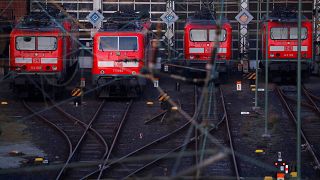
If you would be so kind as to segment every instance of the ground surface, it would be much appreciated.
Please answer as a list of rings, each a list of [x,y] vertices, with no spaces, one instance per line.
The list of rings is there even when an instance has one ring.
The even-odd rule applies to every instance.
[[[261,108],[255,112],[252,108],[254,105],[254,93],[250,87],[250,82],[241,76],[237,75],[229,78],[228,83],[221,85],[226,98],[227,110],[229,114],[234,143],[238,154],[237,158],[239,162],[240,175],[244,177],[253,177],[274,176],[274,172],[272,172],[273,164],[277,159],[277,153],[282,152],[283,159],[289,164],[295,164],[295,129],[288,126],[288,118],[274,92],[274,84],[269,85],[269,110],[268,133],[272,136],[269,138],[262,138],[265,129],[264,106],[264,91],[258,92],[258,106]],[[33,161],[35,157],[42,157],[49,160],[49,164],[60,163],[65,158],[63,154],[63,144],[62,140],[56,137],[53,131],[49,129],[35,118],[29,117],[27,111],[23,109],[21,102],[12,94],[7,81],[1,82],[0,97],[1,104],[0,105],[0,126],[1,130],[0,139],[0,169],[16,168],[26,166],[34,166]],[[115,155],[115,157],[122,155],[139,147],[165,132],[169,132],[185,121],[177,120],[168,121],[162,124],[158,121],[149,126],[143,126],[144,120],[161,111],[159,103],[157,102],[158,92],[149,84],[148,90],[134,105],[140,107],[137,113],[129,118],[130,123],[126,125],[133,127],[136,123],[140,129],[130,128],[126,127],[126,132],[122,134],[120,138],[126,139],[126,143],[131,142],[130,146],[124,147],[125,145],[120,143],[117,148],[121,149]],[[91,117],[98,104],[93,92],[85,96],[82,106],[78,107],[74,106],[72,101],[67,101],[61,105],[64,109],[68,109],[71,114],[85,119]],[[175,87],[175,82],[168,79],[164,79],[160,81],[160,86],[164,86],[166,91],[183,107],[187,108],[190,114],[192,110],[188,104],[192,101],[190,95],[191,91],[176,92]],[[311,179],[316,179],[320,176],[312,169],[310,159],[303,159],[303,177]],[[313,90],[316,95],[320,95],[320,77],[312,77],[304,83],[308,88]],[[159,164],[158,168],[154,169],[152,174],[160,176],[172,173],[165,164]],[[79,83],[76,78],[72,84],[68,87],[63,99],[70,98],[69,92]],[[89,72],[84,72],[87,82],[87,89],[91,89],[90,76]],[[242,91],[237,91],[235,82],[242,79]],[[151,106],[145,105],[147,101],[153,101],[155,105]],[[7,177],[23,178],[21,176],[12,174]],[[12,155],[11,151],[17,151],[22,153],[17,155]],[[262,149],[265,153],[254,153],[258,149]],[[192,88],[192,85],[185,85],[180,88]],[[258,88],[265,88],[264,83],[260,83]],[[241,112],[249,112],[249,114],[241,115]],[[44,177],[40,175],[35,177],[41,179]],[[110,177],[118,177],[111,173]]]

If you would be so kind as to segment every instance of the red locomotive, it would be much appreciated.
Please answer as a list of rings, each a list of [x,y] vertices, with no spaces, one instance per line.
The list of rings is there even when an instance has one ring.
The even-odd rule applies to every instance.
[[[147,50],[149,46],[148,31],[150,24],[147,18],[142,15],[135,13],[130,13],[118,12],[108,19],[108,21],[101,30],[94,35],[93,46],[93,65],[92,69],[93,83],[97,88],[100,97],[123,96],[136,96],[138,90],[140,93],[145,83],[145,79],[138,76],[145,65],[147,58]],[[132,92],[133,89],[136,92]]]
[[[184,52],[186,61],[191,64],[204,64],[212,58],[212,51],[214,46],[217,41],[219,42],[217,51],[216,62],[220,64],[218,71],[223,72],[227,70],[225,65],[229,63],[232,55],[232,28],[229,22],[223,20],[220,24],[221,31],[219,37],[217,37],[217,33],[218,25],[217,21],[213,19],[211,13],[207,15],[200,13],[188,19],[184,29]]]
[[[14,91],[17,91],[21,95],[25,95],[29,96],[30,93],[34,92],[41,87],[48,89],[55,89],[59,90],[63,84],[68,78],[68,74],[77,63],[78,46],[77,45],[78,27],[69,19],[61,14],[58,10],[52,8],[48,8],[42,12],[33,13],[24,17],[22,21],[12,30],[10,37],[10,70],[13,75],[13,83]],[[28,92],[27,89],[32,89],[33,90]]]
[[[296,12],[285,9],[283,10],[273,11],[270,15],[268,19],[265,18],[262,26],[262,45],[263,59],[266,59],[266,46],[268,52],[269,70],[273,72],[290,72],[295,71],[297,66],[298,50],[298,17]],[[313,52],[312,43],[312,23],[303,16],[301,26],[301,53],[302,71],[306,73],[309,72],[312,60],[312,50]],[[266,35],[266,31],[268,31],[268,40],[267,42]]]

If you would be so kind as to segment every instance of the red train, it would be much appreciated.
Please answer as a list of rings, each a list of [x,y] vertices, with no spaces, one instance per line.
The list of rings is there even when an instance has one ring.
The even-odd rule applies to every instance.
[[[68,74],[74,69],[77,63],[78,47],[77,43],[78,35],[78,26],[73,22],[59,13],[58,10],[51,9],[47,9],[43,12],[33,13],[24,17],[22,21],[12,30],[10,37],[10,70],[13,75],[13,89],[21,95],[23,94],[27,96],[43,87],[49,90],[54,89],[61,90],[64,82],[69,78]]]
[[[268,19],[264,19],[262,27],[262,49],[263,59],[266,59],[266,55],[268,53],[269,65],[269,70],[273,72],[289,72],[296,71],[298,54],[298,17],[296,12],[288,10],[279,10],[271,13]],[[301,51],[302,71],[307,74],[310,70],[312,59],[313,48],[312,47],[312,23],[307,19],[303,15],[301,26]],[[266,39],[266,31],[268,31],[268,39]],[[268,52],[266,53],[266,46]]]
[[[219,64],[218,69],[219,72],[227,72],[227,66],[232,56],[232,28],[229,22],[223,20],[220,24],[221,31],[219,37],[217,37],[217,31],[218,25],[216,21],[212,18],[211,14],[207,15],[200,14],[202,16],[196,16],[188,19],[184,29],[184,52],[187,63],[191,65],[202,64],[202,65],[212,58],[212,50],[218,40],[218,46],[216,59]]]
[[[144,67],[146,63],[149,45],[148,34],[150,23],[144,15],[134,13],[130,13],[117,12],[111,17],[101,30],[94,35],[93,46],[93,65],[92,70],[93,84],[97,87],[99,96],[104,97],[116,96],[120,95],[133,96],[141,92],[145,83],[145,79],[139,76],[143,67]],[[136,92],[132,92],[133,89]]]

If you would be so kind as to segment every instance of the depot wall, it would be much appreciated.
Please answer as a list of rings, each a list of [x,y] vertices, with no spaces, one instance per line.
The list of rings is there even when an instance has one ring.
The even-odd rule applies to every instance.
[[[29,8],[29,4],[30,4],[29,0],[1,0],[0,3],[0,16],[4,17],[10,20],[17,21],[26,14],[28,13]]]

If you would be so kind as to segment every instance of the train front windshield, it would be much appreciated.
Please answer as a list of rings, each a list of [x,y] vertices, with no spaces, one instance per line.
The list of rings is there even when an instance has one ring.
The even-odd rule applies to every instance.
[[[49,37],[41,36],[37,37],[33,36],[20,36],[16,37],[16,49],[19,50],[50,50],[48,51],[56,50],[57,46],[57,38],[55,37]]]
[[[137,37],[119,36],[103,36],[105,37],[100,37],[99,44],[99,50],[104,51],[115,51],[113,50],[122,51],[134,51],[138,50],[138,44]]]
[[[220,36],[217,38],[217,30],[213,29],[206,30],[198,29],[193,29],[191,30],[190,31],[190,40],[194,42],[212,42],[217,40],[218,39],[218,41],[222,42],[226,40],[226,30],[222,29],[221,32]]]
[[[270,36],[272,40],[286,40],[290,39],[291,40],[298,39],[298,28],[296,27],[286,28],[288,27],[277,27],[275,28],[271,28],[270,35]],[[301,27],[301,39],[306,39],[307,37],[307,29],[303,27],[302,29]]]

